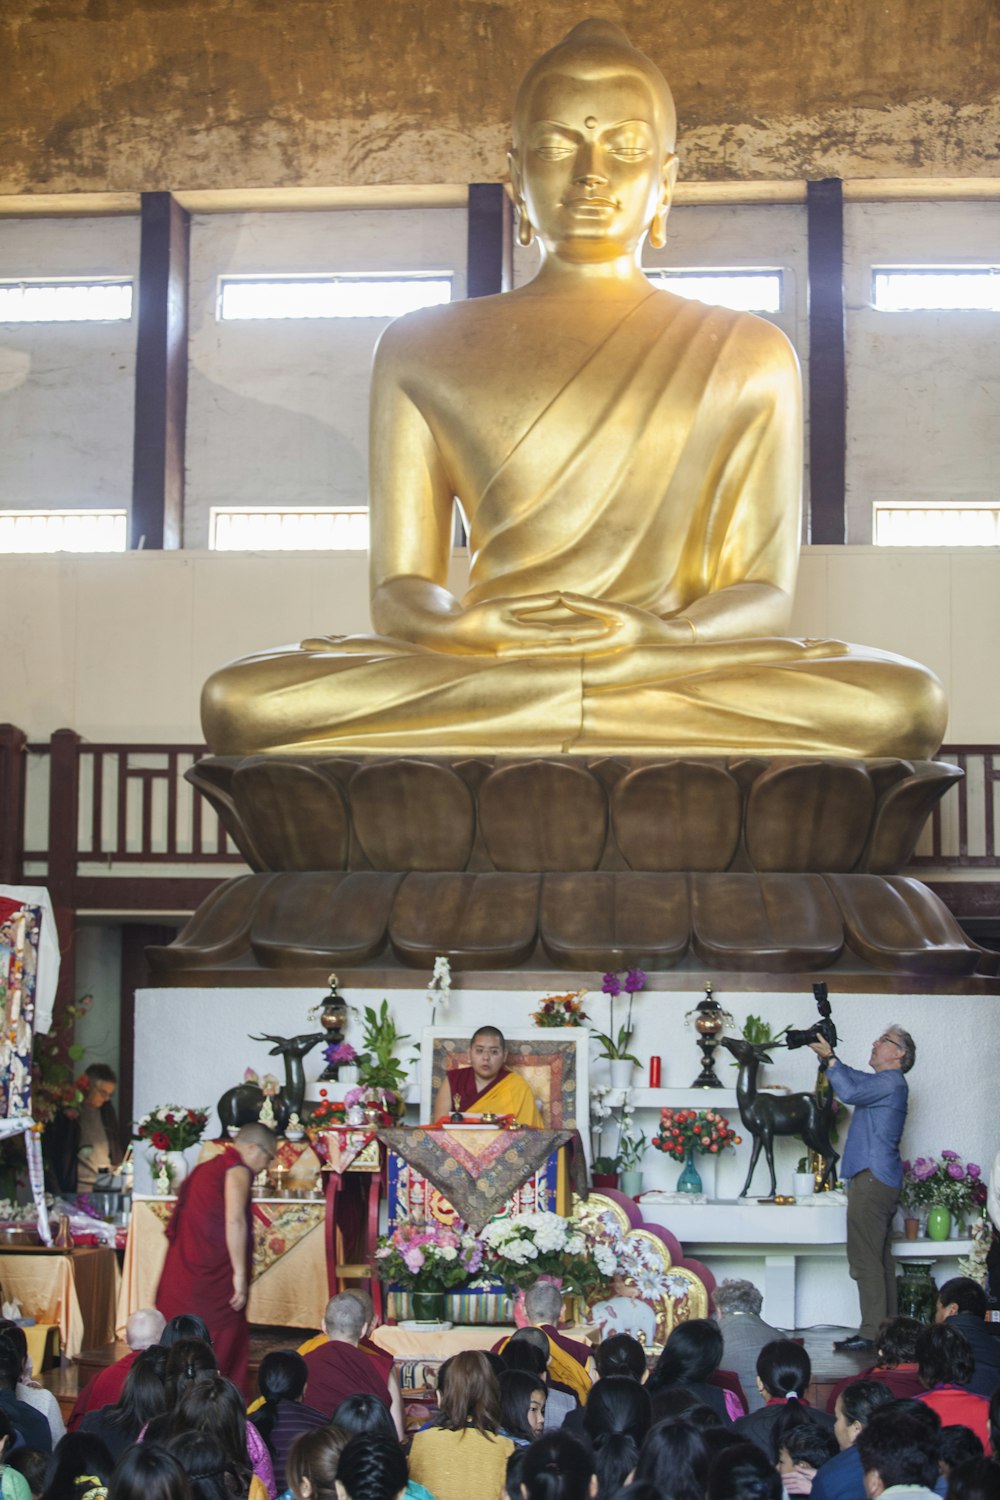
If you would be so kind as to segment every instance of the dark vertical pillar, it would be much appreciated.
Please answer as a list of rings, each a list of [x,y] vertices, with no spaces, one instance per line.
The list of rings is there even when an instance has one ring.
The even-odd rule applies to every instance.
[[[187,380],[189,242],[189,216],[168,192],[142,193],[132,502],[129,520],[129,547],[176,548],[182,544]]]
[[[26,764],[26,736],[19,728],[9,724],[0,724],[0,884],[14,885],[22,883],[23,858]]]
[[[467,296],[471,298],[494,294],[510,289],[512,282],[512,213],[509,199],[502,184],[470,184],[469,189],[467,243]]]
[[[48,834],[48,869],[46,883],[53,905],[59,941],[61,965],[56,1000],[57,1008],[73,999],[75,987],[75,951],[76,909],[75,890],[78,834],[79,754],[80,737],[72,730],[62,729],[51,735]]]
[[[117,1105],[119,1117],[122,1121],[131,1121],[134,1110],[135,1021],[135,992],[148,986],[150,979],[146,950],[149,945],[167,945],[177,937],[177,927],[145,923],[129,923],[122,926],[120,997],[119,1078]]]
[[[807,193],[809,294],[810,540],[814,543],[844,544],[846,537],[846,357],[843,270],[843,191],[839,178],[808,183]]]

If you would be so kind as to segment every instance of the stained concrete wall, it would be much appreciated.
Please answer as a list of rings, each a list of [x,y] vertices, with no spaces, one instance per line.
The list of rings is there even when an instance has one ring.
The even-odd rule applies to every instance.
[[[267,8],[254,0],[137,0],[125,6],[97,0],[7,0],[0,18],[0,54],[7,64],[0,99],[0,133],[5,141],[0,193],[23,193],[497,180],[503,172],[513,94],[526,65],[581,19],[586,10],[568,0],[496,0],[488,5],[471,0],[341,0],[336,6],[301,0]],[[688,178],[801,177],[997,176],[1000,111],[1000,14],[993,0],[880,0],[879,5],[762,0],[636,0],[602,6],[601,14],[628,25],[633,40],[665,69],[676,91],[684,173]]]
[[[185,546],[207,547],[211,505],[365,505],[367,501],[368,395],[375,344],[390,320],[374,318],[221,322],[216,318],[219,277],[229,274],[390,273],[446,272],[453,276],[453,299],[466,296],[466,213],[457,209],[384,209],[370,212],[198,215],[192,223]]]
[[[135,312],[130,321],[100,323],[0,324],[0,508],[128,507],[131,499],[136,322]],[[139,229],[136,217],[0,221],[0,279],[69,278],[84,276],[137,277],[139,257]]]
[[[1000,203],[922,203],[848,203],[845,208],[845,299],[847,308],[848,402],[846,468],[849,541],[866,542],[872,538],[872,505],[880,501],[928,502],[1000,501],[1000,365],[997,358],[1000,312],[877,312],[872,307],[872,266],[996,264],[1000,235]]]

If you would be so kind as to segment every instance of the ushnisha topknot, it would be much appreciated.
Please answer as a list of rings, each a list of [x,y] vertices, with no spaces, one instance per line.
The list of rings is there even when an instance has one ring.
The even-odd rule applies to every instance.
[[[676,139],[676,111],[672,94],[663,74],[651,59],[632,44],[623,29],[614,22],[590,17],[574,26],[559,43],[536,60],[521,82],[515,101],[513,121],[513,137],[516,145],[520,140],[525,113],[538,80],[549,72],[613,74],[628,71],[638,74],[650,88],[665,149],[673,151]]]

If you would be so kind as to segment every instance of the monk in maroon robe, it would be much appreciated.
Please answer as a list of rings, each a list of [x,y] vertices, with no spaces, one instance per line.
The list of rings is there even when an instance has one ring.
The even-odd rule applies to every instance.
[[[543,1122],[528,1085],[521,1077],[507,1068],[507,1049],[503,1034],[495,1027],[483,1026],[474,1033],[469,1046],[470,1065],[448,1071],[438,1090],[435,1101],[435,1119],[455,1113],[471,1112],[513,1116],[519,1124],[540,1128]]]
[[[324,1317],[325,1340],[312,1346],[304,1356],[308,1370],[307,1387],[309,1404],[330,1418],[341,1401],[352,1395],[364,1393],[375,1395],[393,1413],[393,1404],[389,1386],[379,1362],[357,1346],[366,1326],[363,1306],[349,1291],[330,1299]]]
[[[252,1257],[251,1189],[253,1178],[267,1167],[276,1152],[276,1136],[261,1124],[245,1125],[219,1155],[200,1164],[181,1185],[173,1215],[166,1230],[169,1245],[156,1296],[156,1306],[167,1320],[182,1313],[198,1313],[208,1325],[220,1371],[246,1392],[248,1369],[249,1335],[245,1309],[249,1292]]]

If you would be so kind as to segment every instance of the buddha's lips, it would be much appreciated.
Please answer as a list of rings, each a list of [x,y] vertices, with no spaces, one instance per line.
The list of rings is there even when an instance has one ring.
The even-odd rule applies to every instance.
[[[619,201],[593,196],[586,196],[563,200],[563,206],[572,209],[591,207],[604,208],[615,210],[619,208]]]

